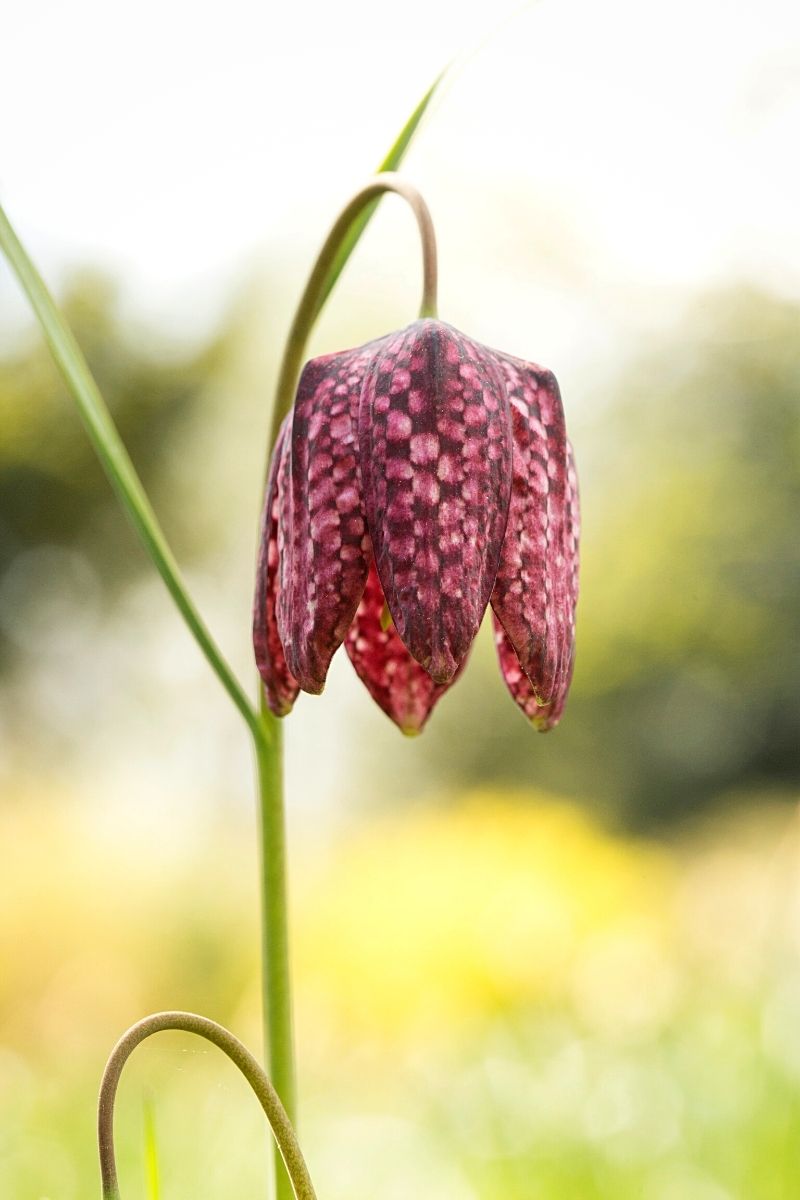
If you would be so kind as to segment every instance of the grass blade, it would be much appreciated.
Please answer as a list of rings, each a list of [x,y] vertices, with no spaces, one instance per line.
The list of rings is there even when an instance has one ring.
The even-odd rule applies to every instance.
[[[151,1095],[146,1095],[144,1102],[143,1120],[144,1125],[145,1179],[147,1200],[161,1200],[160,1170],[159,1166],[155,1122],[155,1108],[153,1099]]]
[[[256,738],[264,738],[264,729],[259,717],[198,612],[182,578],[180,570],[143,486],[76,339],[0,205],[0,246],[30,303],[54,359],[75,402],[90,440],[121,504],[189,629],[218,678]]]

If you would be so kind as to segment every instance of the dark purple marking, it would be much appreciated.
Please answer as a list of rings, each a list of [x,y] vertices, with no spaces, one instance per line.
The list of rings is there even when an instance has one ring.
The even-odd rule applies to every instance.
[[[567,529],[568,448],[559,388],[551,372],[505,355],[497,355],[506,378],[512,414],[513,444],[513,485],[508,524],[491,603],[542,706],[552,702],[571,658],[574,629],[574,606],[569,609],[570,579],[574,569],[575,546],[569,551]]]
[[[279,631],[289,667],[304,691],[321,693],[332,657],[343,640],[357,609],[367,577],[369,540],[367,536],[357,442],[357,415],[363,376],[373,350],[369,346],[312,360],[303,370],[291,419],[291,499],[286,540],[289,549],[281,558],[277,614]]]
[[[289,420],[288,416],[280,429],[270,470],[261,522],[253,621],[253,635],[256,663],[263,682],[270,710],[278,716],[285,716],[291,710],[300,689],[286,662],[277,627],[276,614],[276,597],[279,557],[279,536],[281,501],[286,496],[289,476],[288,431]]]
[[[373,562],[362,599],[345,641],[346,650],[356,671],[378,705],[405,734],[414,735],[420,733],[437,702],[451,684],[436,684],[428,673],[411,655],[401,640],[392,622],[384,629],[382,623],[385,599],[375,567]]]
[[[439,684],[452,679],[476,635],[494,583],[507,518],[511,485],[511,427],[504,381],[493,353],[438,321],[421,320],[376,344],[365,378],[359,417],[359,432],[366,515],[380,581],[399,636],[414,657]]]

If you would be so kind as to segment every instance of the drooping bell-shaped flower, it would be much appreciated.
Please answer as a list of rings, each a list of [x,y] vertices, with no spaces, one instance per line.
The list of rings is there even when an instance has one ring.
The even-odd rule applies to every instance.
[[[561,716],[572,673],[577,586],[578,494],[558,387],[551,372],[480,345],[439,320],[420,319],[405,329],[355,349],[314,359],[303,370],[293,408],[285,420],[274,451],[263,513],[254,618],[255,656],[273,713],[286,715],[300,690],[321,693],[333,654],[343,641],[354,667],[377,703],[406,733],[419,733],[437,701],[461,671],[486,609],[491,601],[500,667],[514,700],[539,729],[551,728]]]

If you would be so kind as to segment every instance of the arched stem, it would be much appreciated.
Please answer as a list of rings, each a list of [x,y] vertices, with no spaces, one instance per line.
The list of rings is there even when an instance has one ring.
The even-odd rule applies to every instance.
[[[305,1161],[290,1121],[273,1086],[261,1066],[240,1041],[224,1027],[205,1017],[187,1012],[171,1011],[150,1015],[129,1028],[116,1044],[108,1060],[101,1083],[98,1107],[98,1138],[103,1200],[120,1200],[115,1157],[113,1126],[115,1099],[121,1073],[132,1051],[147,1037],[164,1030],[180,1030],[200,1036],[217,1046],[241,1071],[257,1097],[270,1125],[287,1171],[296,1200],[317,1200]]]
[[[368,206],[372,206],[383,193],[391,192],[399,195],[408,202],[417,220],[422,246],[423,268],[423,289],[420,310],[420,317],[435,317],[437,313],[437,287],[438,277],[435,232],[428,207],[418,190],[394,172],[383,172],[375,177],[356,193],[340,213],[318,255],[295,314],[288,337],[281,365],[272,417],[269,444],[271,449],[276,442],[281,423],[292,405],[309,337],[328,291],[328,282],[343,243],[352,225]]]

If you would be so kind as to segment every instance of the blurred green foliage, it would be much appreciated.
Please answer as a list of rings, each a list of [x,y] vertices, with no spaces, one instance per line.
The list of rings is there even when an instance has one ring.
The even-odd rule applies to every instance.
[[[136,545],[76,414],[73,402],[35,329],[17,350],[0,360],[0,582],[17,555],[36,547],[80,547],[98,567],[102,586],[112,589],[148,565]],[[107,278],[88,271],[76,277],[62,300],[63,310],[82,347],[148,489],[161,502],[170,492],[164,485],[180,441],[197,413],[198,404],[224,357],[224,334],[196,350],[152,349],[152,334],[146,340],[120,318],[117,292]],[[8,648],[0,626],[0,655]],[[199,551],[184,540],[183,552]]]
[[[297,865],[294,927],[305,1141],[321,1193],[331,1197],[435,1195],[438,1200],[791,1200],[800,1170],[796,827],[786,809],[797,774],[799,724],[800,308],[743,291],[707,297],[641,356],[595,384],[592,416],[570,421],[581,473],[584,525],[578,661],[573,694],[563,725],[546,738],[532,733],[504,691],[487,637],[419,740],[404,743],[365,701],[353,746],[362,782],[372,773],[382,805],[406,804]],[[223,1019],[257,1048],[258,998],[256,863],[252,831],[225,817],[175,842],[122,806],[106,824],[91,806],[72,805],[66,771],[63,796],[43,774],[44,797],[15,785],[0,808],[0,843],[8,848],[0,878],[0,1195],[80,1198],[97,1182],[91,1113],[102,1060],[121,1029],[148,1010],[184,1005]],[[264,402],[240,363],[232,325],[199,350],[142,350],[104,281],[85,276],[65,300],[68,315],[182,557],[210,562],[243,539],[228,519],[224,476],[239,473]],[[0,608],[25,596],[7,585],[23,556],[55,547],[92,563],[109,602],[147,569],[44,350],[34,340],[0,363]],[[257,1195],[264,1174],[263,1129],[253,1100],[217,1057],[168,1037],[132,1062],[119,1103],[120,1161],[129,1191],[144,1190],[155,1126],[164,1195]],[[661,824],[736,795],[746,815],[672,845],[609,832],[602,826]],[[41,652],[0,657],[10,695]],[[143,1093],[157,1095],[151,1117],[143,1117]],[[570,807],[551,801],[541,789],[574,798]],[[425,791],[430,804],[409,807],[408,796]]]
[[[534,736],[502,698],[489,645],[479,647],[469,672],[445,700],[420,743],[421,779],[455,787],[498,778],[519,784],[537,782],[584,799],[612,819],[640,827],[696,811],[724,795],[797,782],[800,752],[800,307],[764,295],[737,292],[706,296],[642,358],[626,363],[596,397],[600,412],[573,433],[582,487],[583,528],[577,662],[573,690],[563,724],[551,735]]]
[[[302,1101],[300,1131],[319,1194],[334,1200],[420,1197],[447,1200],[794,1200],[800,1169],[800,1000],[797,814],[756,800],[748,813],[728,814],[671,845],[604,832],[586,813],[533,791],[511,795],[496,789],[466,796],[457,810],[433,803],[367,820],[319,853],[296,857],[293,934]],[[147,1012],[180,1004],[216,1016],[257,1049],[259,1020],[255,848],[250,830],[221,820],[192,841],[158,842],[131,817],[108,824],[29,794],[20,805],[0,808],[0,844],[12,847],[0,885],[0,1196],[84,1200],[98,1188],[93,1119],[98,1079],[108,1050],[125,1026]],[[226,1200],[262,1194],[266,1163],[264,1119],[237,1072],[216,1050],[184,1035],[162,1034],[134,1053],[120,1087],[116,1123],[123,1195],[146,1195],[151,1135],[143,1100],[152,1096],[163,1196]]]
[[[785,788],[797,780],[800,739],[800,365],[798,306],[763,294],[736,290],[706,296],[614,375],[593,381],[592,415],[566,398],[583,492],[582,582],[575,681],[565,720],[551,736],[534,735],[505,694],[488,639],[479,640],[469,670],[443,701],[413,753],[375,713],[364,718],[376,735],[357,741],[358,771],[380,764],[380,795],[395,802],[420,789],[446,795],[483,782],[545,787],[588,803],[609,821],[646,828],[697,811],[735,792]],[[180,555],[211,561],[226,537],[236,548],[246,590],[247,546],[236,521],[227,520],[225,480],[239,474],[268,390],[241,387],[241,341],[264,341],[245,304],[220,335],[192,352],[151,354],[119,317],[113,288],[88,275],[71,288],[65,308]],[[0,365],[0,600],[4,573],[24,551],[41,546],[79,547],[107,592],[145,566],[44,349],[36,339]],[[223,379],[224,405],[204,402]],[[198,470],[189,460],[199,445],[207,458]],[[402,765],[393,778],[386,759]]]

